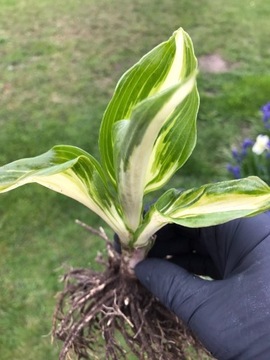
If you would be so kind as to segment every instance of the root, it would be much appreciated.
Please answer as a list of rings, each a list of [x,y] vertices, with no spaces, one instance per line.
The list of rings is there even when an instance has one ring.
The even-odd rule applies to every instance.
[[[106,269],[102,274],[88,269],[78,269],[72,270],[64,276],[65,288],[59,297],[54,316],[53,335],[56,339],[63,341],[63,345],[59,359],[64,360],[70,357],[72,353],[76,359],[98,359],[115,360],[129,360],[131,352],[140,360],[172,360],[191,359],[190,348],[197,353],[196,358],[207,358],[203,349],[177,317],[168,310],[143,287],[136,279],[126,276],[120,268],[120,255],[114,251],[111,245],[107,241],[108,259]]]

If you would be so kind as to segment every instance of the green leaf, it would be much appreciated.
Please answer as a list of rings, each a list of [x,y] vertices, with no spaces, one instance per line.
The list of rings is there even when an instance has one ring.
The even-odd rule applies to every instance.
[[[60,145],[37,157],[18,160],[0,168],[0,192],[6,192],[28,183],[37,183],[50,189],[65,195],[74,199],[81,203],[99,215],[116,232],[117,232],[122,239],[128,239],[128,233],[122,220],[120,207],[112,196],[106,182],[106,178],[100,165],[93,157],[86,152],[76,147]]]
[[[104,114],[100,130],[99,146],[103,164],[110,178],[116,187],[117,177],[115,172],[114,155],[115,144],[118,139],[114,139],[114,125],[119,121],[126,119],[130,119],[132,113],[137,104],[149,97],[161,92],[175,85],[188,77],[193,73],[197,66],[197,62],[194,53],[191,40],[187,33],[182,29],[178,29],[168,41],[162,43],[148,53],[122,76],[117,85],[113,96]]]
[[[178,151],[183,157],[183,163],[191,152],[195,144],[195,118],[191,120],[188,116],[182,120],[183,109],[180,105],[192,91],[195,85],[195,80],[196,72],[184,82],[179,83],[139,103],[132,113],[130,121],[122,121],[115,125],[115,137],[116,141],[115,150],[115,161],[117,165],[116,169],[119,198],[122,205],[126,223],[132,230],[136,230],[140,222],[142,210],[142,203],[146,185],[148,183],[147,174],[149,167],[153,168],[153,163],[150,162],[154,148],[163,125],[169,122],[171,126],[178,121],[182,124],[183,132],[187,134],[188,145],[185,141],[179,145]],[[155,175],[159,180],[158,186],[168,180],[171,173],[165,169],[164,178],[162,179],[157,175]],[[178,166],[174,164],[174,155],[164,165],[165,168],[173,167],[175,172]],[[166,145],[162,142],[159,143],[160,147],[170,145],[168,137]],[[152,182],[152,188],[155,184],[153,178],[149,178]],[[162,167],[162,164],[158,163],[157,167]],[[168,128],[164,131],[168,133]],[[174,136],[178,138],[178,133]],[[182,161],[178,161],[178,165]]]
[[[270,209],[270,187],[259,178],[251,176],[250,177],[238,180],[227,181],[206,185],[185,191],[179,191],[172,189],[163,194],[150,209],[140,229],[138,229],[137,235],[136,246],[142,246],[148,243],[150,237],[158,230],[168,223],[174,223],[188,227],[202,227],[220,224],[238,218],[252,216]]]

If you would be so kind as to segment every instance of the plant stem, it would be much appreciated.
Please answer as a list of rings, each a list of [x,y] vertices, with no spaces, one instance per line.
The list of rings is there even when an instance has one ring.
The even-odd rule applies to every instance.
[[[124,276],[135,277],[135,275],[134,270],[137,264],[145,258],[148,252],[149,248],[150,247],[140,247],[142,248],[132,249],[122,249],[121,260],[121,272]]]

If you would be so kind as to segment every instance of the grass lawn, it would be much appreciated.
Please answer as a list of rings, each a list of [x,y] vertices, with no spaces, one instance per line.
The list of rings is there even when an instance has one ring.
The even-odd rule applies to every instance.
[[[174,30],[181,26],[192,36],[197,57],[218,53],[230,67],[229,72],[219,73],[201,72],[198,79],[201,103],[198,121],[198,144],[191,158],[178,175],[171,181],[170,186],[183,187],[227,178],[226,165],[229,159],[230,146],[239,142],[243,137],[255,135],[262,128],[259,107],[270,100],[270,29],[269,25],[270,5],[266,0],[213,1],[209,0],[95,0],[1,0],[0,10],[0,166],[17,158],[33,156],[44,152],[56,144],[70,144],[78,146],[97,156],[97,137],[101,117],[120,75],[144,54],[161,41],[166,40]],[[58,347],[51,345],[50,337],[51,319],[55,302],[55,295],[61,288],[59,281],[64,265],[76,267],[96,266],[94,261],[97,251],[104,247],[100,240],[90,235],[73,222],[77,218],[96,227],[103,225],[96,216],[80,205],[36,185],[32,185],[0,196],[0,360],[20,359],[31,360],[57,359]]]

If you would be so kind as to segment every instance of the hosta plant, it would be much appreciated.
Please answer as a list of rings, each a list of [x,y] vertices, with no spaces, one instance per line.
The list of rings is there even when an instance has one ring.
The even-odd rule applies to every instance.
[[[199,104],[199,97],[196,85],[197,65],[191,38],[180,28],[167,41],[160,44],[147,54],[121,77],[101,122],[99,138],[100,161],[96,159],[85,151],[73,146],[59,145],[37,157],[18,160],[0,168],[0,191],[5,192],[28,183],[37,183],[77,200],[99,215],[118,236],[121,247],[121,256],[108,244],[108,259],[104,273],[97,273],[88,269],[74,270],[67,274],[65,288],[60,297],[55,314],[54,335],[65,342],[59,359],[64,359],[71,351],[79,357],[100,358],[95,353],[100,337],[105,341],[105,358],[110,359],[128,358],[130,350],[141,359],[185,359],[185,350],[180,342],[187,336],[180,322],[143,288],[136,280],[133,273],[134,266],[145,257],[155,240],[155,233],[168,223],[175,223],[189,227],[201,227],[217,224],[245,216],[251,216],[270,208],[270,188],[259,178],[255,177],[209,184],[197,188],[182,190],[171,189],[165,192],[144,212],[144,201],[145,195],[163,187],[178,169],[182,167],[191,154],[196,143],[196,120]]]

